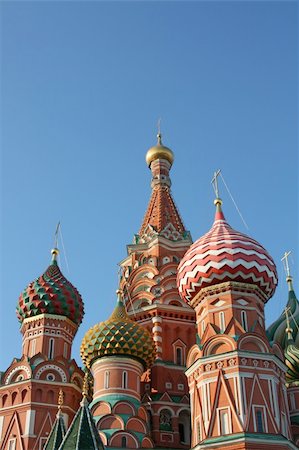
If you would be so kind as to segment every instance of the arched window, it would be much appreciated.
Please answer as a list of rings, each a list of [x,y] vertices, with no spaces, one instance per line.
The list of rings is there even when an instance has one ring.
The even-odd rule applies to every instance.
[[[68,352],[68,345],[65,341],[64,346],[64,352],[63,353],[65,358],[67,358]]]
[[[36,339],[34,339],[30,341],[30,354],[32,358],[36,353]]]
[[[48,357],[49,359],[53,359],[54,357],[54,338],[50,338],[49,341],[49,346]]]
[[[190,413],[187,411],[182,411],[179,415],[179,428],[180,442],[189,445],[191,441],[191,424]]]
[[[179,365],[183,365],[183,352],[181,347],[176,347],[176,364]]]
[[[121,441],[121,446],[122,448],[126,448],[127,446],[127,441],[126,436],[122,436]]]
[[[220,435],[226,435],[230,433],[229,411],[229,409],[228,408],[224,408],[219,410],[219,415]]]
[[[248,328],[247,315],[246,311],[242,310],[241,313],[241,320],[242,326],[246,332],[247,330],[248,332]]]
[[[111,372],[107,371],[105,373],[104,385],[105,389],[107,389],[111,386],[109,386],[110,382],[110,373]]]
[[[160,426],[160,430],[168,431],[172,431],[172,425],[171,412],[167,409],[162,409],[160,413],[159,422]]]
[[[221,311],[219,314],[219,322],[220,332],[223,333],[224,333],[225,329],[225,317],[224,312]]]
[[[127,389],[128,380],[128,376],[127,371],[123,371],[122,376],[122,387],[123,389]]]

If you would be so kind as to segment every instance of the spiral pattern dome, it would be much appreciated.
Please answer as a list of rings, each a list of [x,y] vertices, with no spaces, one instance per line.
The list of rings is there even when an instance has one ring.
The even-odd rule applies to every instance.
[[[226,221],[221,209],[221,200],[217,199],[215,202],[217,206],[216,214],[214,223],[209,232],[195,242],[189,249],[181,261],[178,268],[177,283],[179,292],[183,300],[189,303],[197,294],[202,288],[223,282],[230,281],[235,281],[257,285],[264,294],[265,302],[273,295],[278,281],[276,268],[273,260],[267,252],[258,242],[244,234],[234,230]]]
[[[119,295],[116,307],[108,320],[95,325],[87,331],[82,341],[80,352],[84,364],[90,369],[94,361],[102,357],[119,355],[126,356],[138,359],[143,365],[145,369],[150,368],[155,359],[156,353],[154,343],[151,334],[143,327],[129,318],[122,300]]]
[[[299,348],[292,343],[291,344],[287,346],[285,353],[285,363],[288,368],[286,375],[286,382],[289,383],[295,383],[299,386]]]
[[[289,325],[292,330],[292,338],[295,344],[295,345],[299,347],[299,333],[298,329],[299,319],[299,302],[294,291],[292,283],[292,278],[288,277],[287,281],[289,286],[288,301],[286,307],[288,313]],[[286,314],[284,310],[276,321],[271,324],[267,330],[267,336],[271,344],[272,343],[279,343],[284,351],[288,344],[288,340],[286,330],[288,326]]]
[[[16,311],[18,319],[22,323],[24,319],[36,316],[40,314],[49,314],[65,316],[78,325],[82,322],[84,311],[84,303],[77,289],[64,277],[59,268],[56,260],[57,250],[52,250],[53,259],[50,265],[44,273],[34,281],[30,283],[20,295]]]

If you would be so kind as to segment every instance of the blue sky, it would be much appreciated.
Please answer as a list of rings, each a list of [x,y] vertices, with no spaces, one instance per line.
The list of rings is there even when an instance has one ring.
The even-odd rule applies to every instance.
[[[21,356],[21,337],[15,313],[15,307],[19,294],[29,282],[41,274],[48,265],[56,224],[60,219],[69,270],[62,254],[61,267],[65,275],[80,291],[85,302],[86,315],[75,340],[73,353],[79,362],[79,345],[84,334],[94,323],[106,319],[113,308],[117,283],[117,263],[126,256],[126,248],[139,228],[150,196],[150,174],[144,159],[147,149],[156,142],[156,122],[161,116],[163,140],[175,152],[175,162],[172,170],[173,194],[186,226],[195,240],[210,228],[214,216],[213,195],[210,181],[215,170],[221,168],[225,179],[249,227],[247,232],[222,184],[219,184],[226,218],[234,228],[249,234],[263,244],[275,259],[281,279],[275,295],[266,307],[267,324],[278,316],[286,303],[287,289],[280,260],[285,250],[292,250],[291,268],[297,288],[299,263],[298,252],[298,70],[297,49],[298,25],[297,2],[192,1],[138,2],[20,2],[1,3],[2,50],[1,79],[2,127],[1,264],[1,370],[5,370],[13,358]]]

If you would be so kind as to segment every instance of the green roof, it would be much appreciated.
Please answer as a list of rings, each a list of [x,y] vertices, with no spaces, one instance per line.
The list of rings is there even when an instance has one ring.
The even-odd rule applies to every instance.
[[[104,450],[104,447],[94,422],[93,418],[89,409],[87,400],[83,399],[81,405],[74,418],[58,450]]]
[[[62,442],[66,432],[65,426],[62,414],[58,413],[47,441],[44,450],[58,450],[60,445]]]

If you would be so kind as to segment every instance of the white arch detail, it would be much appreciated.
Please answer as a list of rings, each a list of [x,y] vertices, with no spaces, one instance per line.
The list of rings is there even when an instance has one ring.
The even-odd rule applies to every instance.
[[[18,366],[13,369],[8,373],[5,383],[5,385],[9,384],[12,377],[16,372],[23,370],[25,371],[29,379],[31,377],[31,373],[30,369],[26,366],[21,365],[23,366]]]
[[[59,367],[53,364],[49,364],[42,366],[37,372],[35,378],[38,379],[39,379],[42,373],[47,370],[54,370],[60,374],[62,381],[63,382],[67,382],[67,380],[66,373]]]

